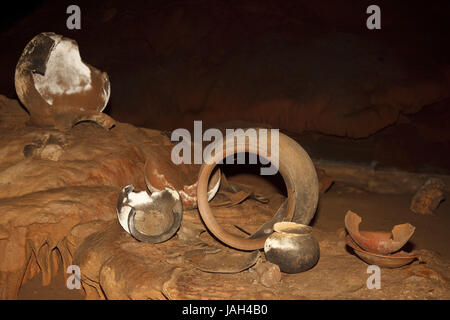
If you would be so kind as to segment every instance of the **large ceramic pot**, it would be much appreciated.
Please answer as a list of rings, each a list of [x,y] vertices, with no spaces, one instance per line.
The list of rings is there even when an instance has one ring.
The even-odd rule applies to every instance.
[[[309,226],[292,222],[279,222],[274,225],[274,232],[266,240],[264,247],[267,260],[279,266],[281,271],[287,273],[297,273],[306,271],[312,268],[318,262],[320,254],[319,244],[312,234],[312,228]]]
[[[107,129],[111,128],[115,123],[113,119],[102,112],[107,105],[110,95],[110,82],[107,74],[84,62],[81,58],[79,51],[78,44],[73,40],[51,32],[45,32],[37,35],[27,44],[17,64],[15,74],[15,86],[18,97],[30,114],[29,124],[42,127],[53,127],[63,131],[69,130],[76,124],[83,121],[93,121]]]
[[[279,132],[278,136],[270,130],[262,128],[248,128],[245,133],[243,132],[228,135],[222,140],[215,142],[214,150],[220,150],[220,144],[223,148],[223,153],[217,152],[204,162],[200,169],[197,190],[197,199],[199,212],[207,228],[221,241],[234,248],[242,250],[254,250],[263,248],[266,240],[273,230],[273,226],[276,222],[289,221],[304,224],[308,224],[314,216],[317,207],[319,191],[318,179],[314,165],[307,153],[298,143],[286,135]],[[216,219],[208,203],[208,187],[211,175],[217,164],[232,155],[247,152],[270,160],[271,164],[277,167],[286,185],[287,198],[275,214],[272,219],[263,224],[258,231],[246,238],[237,236],[225,230]],[[259,140],[246,139],[246,133],[253,130]],[[262,137],[266,137],[266,144],[261,143]]]

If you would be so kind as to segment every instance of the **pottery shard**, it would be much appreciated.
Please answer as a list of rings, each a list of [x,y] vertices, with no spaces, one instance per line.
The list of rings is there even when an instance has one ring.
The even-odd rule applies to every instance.
[[[281,272],[279,266],[275,264],[268,262],[262,262],[254,267],[254,269],[257,273],[259,282],[264,286],[269,288],[272,287],[281,281]]]
[[[430,178],[422,185],[413,197],[411,203],[410,208],[413,212],[421,214],[433,214],[438,207],[441,201],[445,200],[444,194],[445,184],[441,179],[435,178]]]

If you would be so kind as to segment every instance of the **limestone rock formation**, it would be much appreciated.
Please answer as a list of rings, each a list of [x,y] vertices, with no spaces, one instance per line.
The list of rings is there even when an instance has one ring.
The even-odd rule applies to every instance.
[[[410,209],[415,213],[432,215],[436,209],[437,209],[439,205],[445,198],[444,193],[445,187],[445,183],[441,179],[435,178],[430,178],[419,188],[413,197],[411,201]]]
[[[116,219],[115,207],[118,194],[123,186],[131,183],[144,189],[143,166],[148,153],[170,144],[168,138],[155,131],[137,128],[124,124],[118,124],[113,130],[108,131],[93,123],[81,123],[65,134],[55,130],[27,126],[28,115],[16,101],[0,96],[0,257],[0,285],[2,298],[15,298],[20,286],[41,271],[43,275],[43,285],[49,284],[58,267],[58,259],[62,259],[64,266],[70,265],[72,257],[72,249],[67,241],[68,234],[76,225],[94,221],[110,221]]]
[[[335,233],[313,229],[321,248],[321,258],[316,267],[302,274],[290,275],[267,270],[260,275],[247,269],[255,262],[256,254],[233,252],[234,258],[224,262],[227,255],[221,244],[204,228],[197,210],[184,211],[180,233],[163,243],[151,244],[138,242],[121,228],[115,211],[117,198],[123,186],[132,184],[142,191],[146,186],[143,175],[145,159],[172,145],[169,139],[159,131],[144,129],[121,123],[109,131],[93,123],[82,123],[65,133],[54,130],[26,126],[28,115],[16,101],[0,96],[0,298],[16,298],[20,287],[38,274],[42,274],[43,285],[48,285],[61,267],[65,269],[72,264],[80,265],[82,289],[87,299],[289,299],[390,298],[408,296],[415,298],[449,298],[448,262],[442,262],[436,254],[428,253],[423,255],[428,265],[413,264],[404,269],[383,271],[383,280],[393,284],[384,290],[369,290],[364,286],[367,278],[366,264],[346,251],[344,243]],[[228,231],[243,236],[254,232],[273,215],[285,198],[259,181],[250,185],[267,200],[262,202],[251,199],[223,204],[225,196],[214,198],[211,203],[217,220]],[[239,259],[239,254],[246,258],[235,265],[228,265],[234,259]]]

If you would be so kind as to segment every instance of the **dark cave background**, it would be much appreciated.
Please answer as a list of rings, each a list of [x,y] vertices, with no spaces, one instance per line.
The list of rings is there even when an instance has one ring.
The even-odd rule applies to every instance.
[[[203,120],[204,130],[208,127],[236,127],[263,125],[281,129],[298,140],[314,159],[327,159],[350,162],[369,163],[377,167],[393,167],[416,172],[450,173],[450,58],[450,1],[305,1],[301,0],[265,1],[174,0],[170,1],[36,1],[32,4],[12,3],[2,9],[0,29],[0,93],[10,98],[17,98],[14,86],[15,65],[26,43],[40,32],[52,31],[77,40],[83,60],[109,74],[112,92],[106,112],[118,121],[140,126],[169,131],[180,127],[192,129],[194,120]],[[366,25],[366,9],[371,3],[381,7],[381,30],[367,30]],[[66,9],[72,3],[81,7],[81,30],[68,30],[66,26]]]

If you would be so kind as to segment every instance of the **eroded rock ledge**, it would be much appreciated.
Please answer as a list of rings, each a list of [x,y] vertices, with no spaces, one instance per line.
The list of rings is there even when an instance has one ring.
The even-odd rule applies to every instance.
[[[0,257],[0,298],[15,298],[21,285],[38,273],[42,272],[44,285],[49,284],[58,267],[57,261],[61,256],[64,266],[72,264],[73,247],[66,237],[75,226],[92,221],[110,221],[116,219],[115,208],[118,193],[124,185],[133,184],[138,188],[146,188],[142,173],[145,159],[151,153],[170,144],[169,140],[158,131],[136,128],[130,125],[118,123],[112,130],[108,131],[93,123],[81,123],[65,134],[57,131],[27,126],[28,115],[15,100],[0,96]]]
[[[28,115],[16,101],[0,96],[0,299],[15,299],[21,286],[40,272],[44,286],[48,285],[61,266],[66,269],[72,263],[81,267],[83,289],[87,299],[341,299],[371,299],[411,297],[417,299],[436,298],[449,299],[449,263],[430,252],[425,251],[421,253],[426,265],[416,263],[401,269],[383,271],[383,281],[390,284],[385,290],[368,290],[365,285],[367,264],[347,252],[343,239],[339,234],[314,230],[321,247],[321,258],[316,267],[305,273],[291,275],[283,274],[280,281],[269,288],[259,283],[257,273],[250,270],[236,273],[214,273],[202,271],[194,261],[200,257],[191,254],[193,249],[207,247],[206,254],[227,250],[206,232],[196,210],[184,211],[181,233],[164,243],[155,245],[139,243],[123,230],[118,223],[115,210],[118,193],[124,185],[133,184],[139,189],[144,189],[143,167],[145,159],[169,147],[172,143],[161,132],[119,123],[110,132],[92,123],[81,123],[65,134],[56,131],[27,126]],[[249,233],[253,232],[272,215],[284,198],[275,191],[265,188],[269,205],[250,200],[233,207],[220,206],[215,208],[216,219],[229,231],[240,232],[234,226],[237,220]]]

